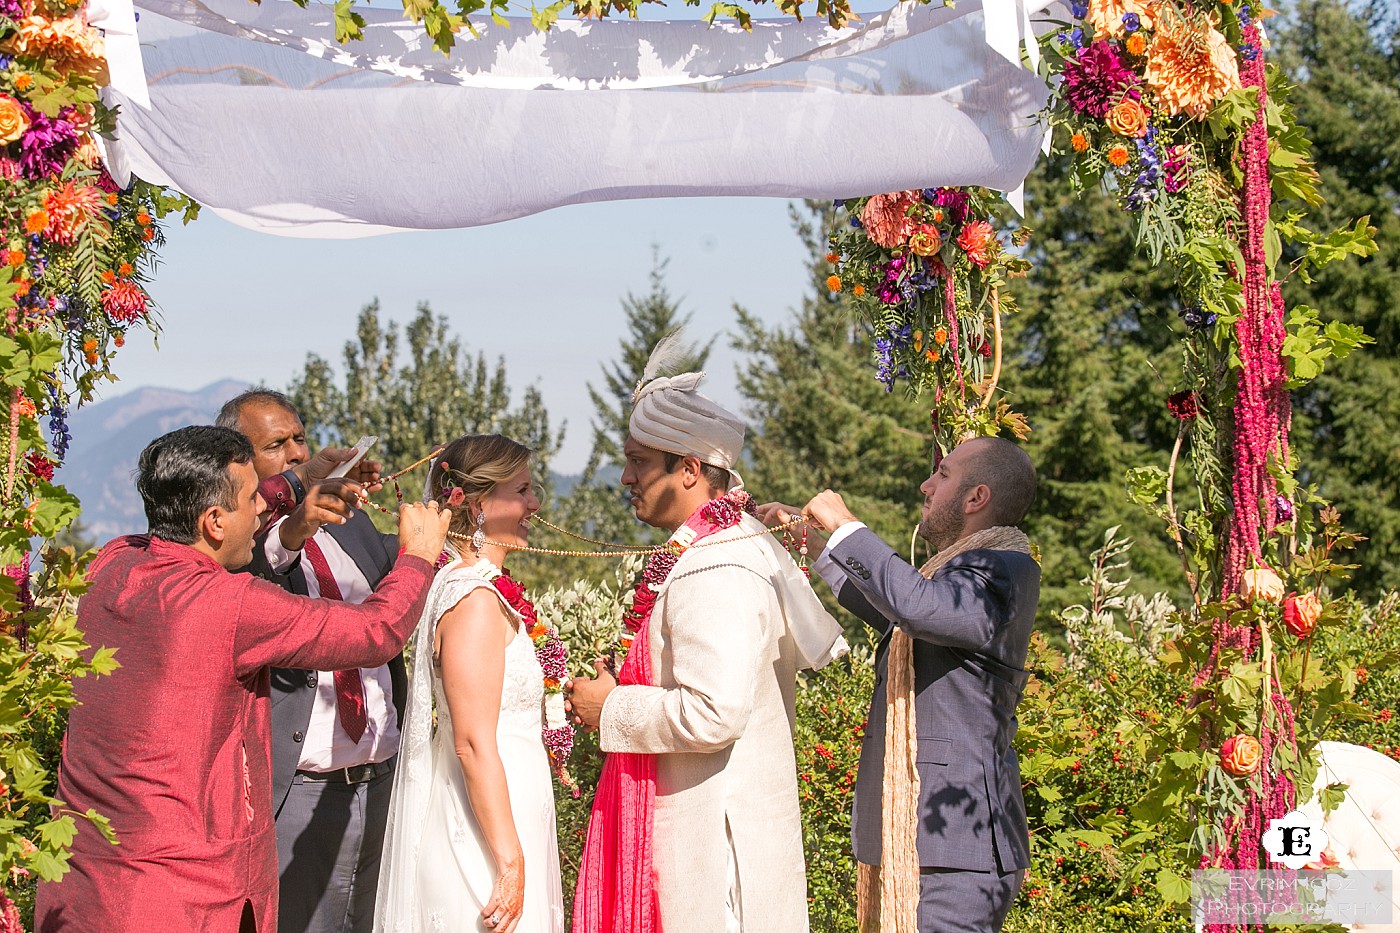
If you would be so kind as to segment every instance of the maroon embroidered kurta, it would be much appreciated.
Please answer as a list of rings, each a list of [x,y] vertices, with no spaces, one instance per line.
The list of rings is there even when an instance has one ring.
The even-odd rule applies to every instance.
[[[297,597],[251,575],[230,573],[192,547],[134,535],[109,542],[92,566],[90,588],[80,601],[77,618],[90,644],[116,648],[121,667],[110,676],[76,681],[77,706],[70,715],[57,796],[75,811],[92,808],[109,818],[121,844],[113,847],[81,819],[69,872],[61,882],[39,885],[35,929],[41,933],[237,932],[245,902],[250,902],[260,933],[276,929],[278,876],[271,797],[269,666],[322,670],[375,667],[399,652],[419,619],[434,570],[429,563],[403,555],[375,593],[361,605]]]

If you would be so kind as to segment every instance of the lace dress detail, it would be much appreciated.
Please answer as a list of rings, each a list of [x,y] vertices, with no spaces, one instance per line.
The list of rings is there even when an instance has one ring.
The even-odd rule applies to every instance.
[[[431,654],[437,620],[474,590],[486,586],[499,597],[491,582],[460,561],[443,569],[435,580],[412,645],[413,666],[394,791],[386,833],[374,929],[386,933],[427,933],[482,930],[480,911],[491,896],[495,867],[472,810],[453,743],[451,713]],[[516,624],[516,635],[507,646],[496,742],[506,773],[512,813],[525,857],[525,908],[517,929],[521,933],[563,933],[564,925],[551,770],[541,736],[544,694],[543,673],[519,618],[502,599],[501,604]]]

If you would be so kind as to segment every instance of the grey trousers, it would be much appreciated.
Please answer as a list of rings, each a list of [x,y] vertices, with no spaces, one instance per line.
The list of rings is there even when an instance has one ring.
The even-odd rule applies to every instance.
[[[304,780],[297,774],[275,820],[280,878],[278,928],[281,933],[371,933],[380,861],[394,775],[391,771],[361,785]]]
[[[920,877],[920,901],[918,913],[918,933],[999,933],[1023,881],[1024,871],[1019,869],[1005,874],[949,869],[923,868]]]

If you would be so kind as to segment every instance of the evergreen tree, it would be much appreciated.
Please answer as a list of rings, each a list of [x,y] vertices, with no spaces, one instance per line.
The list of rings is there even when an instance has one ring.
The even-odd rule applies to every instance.
[[[1291,96],[1300,123],[1309,129],[1326,204],[1315,209],[1308,225],[1321,233],[1369,215],[1381,252],[1369,258],[1333,264],[1311,283],[1296,275],[1284,286],[1287,305],[1306,304],[1333,318],[1361,327],[1377,342],[1337,363],[1296,397],[1294,438],[1301,476],[1340,508],[1349,530],[1368,537],[1359,550],[1355,587],[1366,599],[1400,586],[1400,402],[1400,47],[1396,13],[1389,3],[1374,0],[1354,13],[1340,0],[1301,1],[1280,37],[1281,61],[1299,83]]]
[[[1131,219],[1100,192],[1075,193],[1070,187],[1066,160],[1042,160],[1027,181],[1027,224],[1035,231],[1030,243],[1031,272],[1014,286],[1021,313],[1005,321],[1007,349],[1001,382],[1013,406],[1026,414],[1032,430],[1025,445],[1038,470],[1040,490],[1026,527],[1042,558],[1041,619],[1083,599],[1079,582],[1086,556],[1101,545],[1105,529],[1117,525],[1132,540],[1133,588],[1141,593],[1166,592],[1183,599],[1187,595],[1180,561],[1161,521],[1132,503],[1126,495],[1125,474],[1130,467],[1151,464],[1166,468],[1177,429],[1164,404],[1181,366],[1176,334],[1181,328],[1171,276],[1155,269],[1134,245]]]
[[[554,507],[552,519],[556,525],[598,541],[629,545],[657,542],[665,537],[637,520],[619,480],[623,463],[622,448],[626,438],[634,391],[654,346],[664,337],[685,328],[692,316],[681,312],[679,302],[671,296],[664,280],[668,262],[654,249],[649,292],[640,296],[630,292],[622,300],[628,334],[619,343],[619,358],[603,366],[603,388],[589,384],[588,390],[595,409],[592,450],[580,482]],[[535,585],[588,580],[596,582],[610,578],[614,568],[611,560],[578,558],[551,558],[529,561]],[[596,550],[598,546],[542,528],[533,539],[541,546],[561,550]],[[692,344],[679,372],[703,369],[714,339],[702,345]]]
[[[670,260],[661,257],[657,248],[653,246],[653,265],[649,277],[650,291],[641,297],[631,292],[621,301],[626,318],[627,336],[619,342],[619,358],[603,368],[604,387],[600,390],[589,383],[588,390],[597,418],[593,425],[593,447],[584,476],[584,483],[591,482],[601,468],[621,469],[623,460],[621,450],[627,434],[633,394],[652,350],[663,337],[684,329],[691,320],[691,314],[681,312],[679,302],[671,297],[665,283],[665,272]],[[715,339],[702,345],[692,344],[680,372],[703,370]]]
[[[378,300],[363,307],[357,322],[356,339],[345,344],[343,385],[327,361],[310,353],[301,374],[287,388],[316,444],[349,446],[365,435],[378,435],[379,441],[370,453],[390,472],[401,469],[429,453],[433,447],[468,433],[501,433],[535,449],[538,477],[547,478],[549,465],[562,442],[562,432],[553,432],[538,388],[526,387],[520,405],[513,407],[503,359],[489,367],[484,354],[470,355],[442,317],[435,317],[426,303],[419,305],[414,318],[402,330],[397,323],[381,324]],[[400,480],[405,495],[416,499],[422,487],[425,466]],[[399,360],[403,348],[408,358]]]

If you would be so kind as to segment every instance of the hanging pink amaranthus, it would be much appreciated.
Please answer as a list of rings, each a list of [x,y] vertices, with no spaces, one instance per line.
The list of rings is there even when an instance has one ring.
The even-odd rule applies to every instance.
[[[1272,281],[1263,245],[1271,201],[1268,161],[1265,68],[1257,25],[1251,23],[1243,28],[1244,43],[1255,50],[1254,56],[1242,56],[1242,85],[1258,89],[1258,116],[1244,132],[1242,155],[1245,182],[1243,203],[1246,237],[1242,274],[1244,310],[1235,325],[1240,364],[1234,422],[1233,512],[1227,544],[1221,591],[1223,597],[1238,593],[1245,571],[1262,561],[1261,537],[1274,525],[1277,489],[1268,469],[1271,457],[1286,463],[1291,412],[1282,347],[1284,336],[1284,310],[1278,283]],[[1273,751],[1281,741],[1296,746],[1293,709],[1270,672],[1272,690],[1261,730],[1262,762],[1257,778],[1248,782],[1242,814],[1225,822],[1227,843],[1203,854],[1201,866],[1231,869],[1261,869],[1260,838],[1269,821],[1293,808],[1297,793],[1289,777],[1272,767]],[[1223,619],[1216,627],[1216,647],[1243,647],[1250,655],[1261,650],[1257,628],[1233,625]],[[1207,925],[1207,933],[1226,933],[1237,928],[1233,925]],[[1204,671],[1202,680],[1215,672]]]

